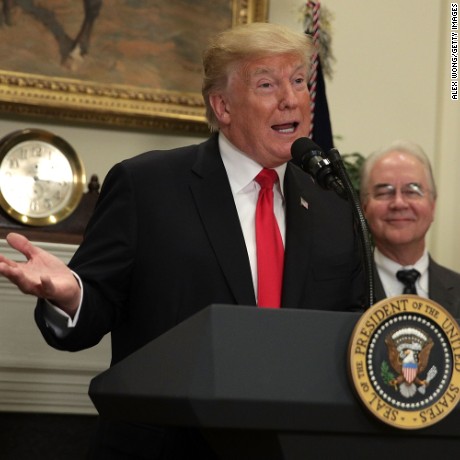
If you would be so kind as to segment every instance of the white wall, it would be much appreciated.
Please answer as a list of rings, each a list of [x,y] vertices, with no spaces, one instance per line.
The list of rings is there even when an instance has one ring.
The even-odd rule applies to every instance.
[[[344,137],[336,142],[339,150],[345,152],[358,151],[366,154],[373,151],[380,145],[399,137],[407,137],[418,141],[429,152],[433,152],[436,122],[436,96],[438,81],[440,20],[441,2],[429,0],[388,0],[384,2],[377,0],[325,0],[320,3],[332,13],[332,48],[335,58],[333,79],[326,81],[326,85],[334,134]],[[271,22],[281,22],[294,28],[302,29],[296,9],[298,1],[273,0],[271,4]],[[290,4],[290,8],[285,8],[284,3]]]

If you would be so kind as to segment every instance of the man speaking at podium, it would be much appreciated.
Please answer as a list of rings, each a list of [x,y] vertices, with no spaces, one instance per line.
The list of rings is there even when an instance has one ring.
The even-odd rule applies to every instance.
[[[11,246],[26,256],[27,263],[17,263],[0,256],[0,273],[14,283],[24,292],[38,297],[35,318],[46,341],[57,349],[77,351],[94,345],[111,332],[113,365],[195,313],[213,303],[254,306],[333,310],[361,307],[364,286],[358,242],[353,229],[351,206],[333,193],[321,189],[301,169],[290,163],[292,143],[298,138],[307,136],[310,128],[310,99],[307,84],[312,47],[308,37],[273,24],[256,23],[235,28],[218,35],[203,55],[204,76],[203,91],[209,124],[214,133],[203,143],[169,151],[152,151],[116,164],[107,175],[93,216],[86,230],[84,240],[68,266],[15,233],[6,238]],[[133,425],[102,420],[90,459],[217,459],[194,430]]]

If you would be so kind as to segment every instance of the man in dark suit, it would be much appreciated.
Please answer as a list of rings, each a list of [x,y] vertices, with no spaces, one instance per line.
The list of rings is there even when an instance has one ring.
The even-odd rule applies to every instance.
[[[85,233],[84,240],[68,267],[49,254],[35,247],[20,235],[8,235],[8,243],[28,258],[27,264],[18,264],[0,256],[0,271],[24,292],[38,296],[36,320],[47,342],[57,349],[78,350],[94,345],[111,332],[113,365],[198,311],[213,303],[255,306],[259,304],[255,221],[256,207],[260,187],[255,178],[265,168],[275,170],[279,179],[273,188],[274,210],[284,248],[284,258],[281,297],[273,307],[336,310],[361,307],[364,288],[358,242],[354,235],[351,207],[332,192],[322,190],[301,170],[289,162],[291,145],[297,138],[308,135],[310,124],[310,101],[307,85],[311,45],[307,37],[273,24],[258,23],[234,28],[218,36],[204,54],[204,77],[203,92],[210,126],[215,133],[203,143],[169,151],[150,151],[114,166],[104,181],[99,201]],[[192,430],[128,425],[102,420],[92,459],[150,459],[215,458],[199,435]]]
[[[435,183],[429,159],[420,146],[411,142],[401,140],[393,143],[368,157],[362,167],[361,182],[361,199],[363,210],[369,225],[375,246],[374,256],[375,264],[375,292],[377,300],[402,294],[405,288],[409,292],[405,277],[410,276],[416,294],[432,299],[452,313],[456,318],[460,318],[460,274],[436,263],[429,254],[426,247],[426,235],[433,221],[437,196]]]

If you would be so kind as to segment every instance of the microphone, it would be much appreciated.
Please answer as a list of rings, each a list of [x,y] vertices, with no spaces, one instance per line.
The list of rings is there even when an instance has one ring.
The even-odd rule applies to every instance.
[[[338,195],[347,200],[351,204],[355,222],[358,230],[363,259],[366,282],[367,300],[368,307],[372,306],[374,302],[373,256],[370,232],[367,223],[360,205],[360,202],[341,159],[340,154],[335,148],[331,149],[325,156],[320,147],[308,138],[304,137],[296,140],[291,147],[292,162],[313,177],[322,188],[327,189],[333,189]]]
[[[321,187],[327,190],[334,190],[341,198],[348,199],[344,186],[335,172],[330,160],[324,154],[319,146],[309,138],[305,137],[300,137],[291,145],[291,152],[293,163],[312,176]]]

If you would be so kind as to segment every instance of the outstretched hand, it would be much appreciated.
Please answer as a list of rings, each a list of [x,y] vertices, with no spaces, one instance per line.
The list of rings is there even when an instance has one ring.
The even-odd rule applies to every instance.
[[[14,233],[9,233],[6,238],[9,245],[26,257],[27,262],[17,262],[9,259],[0,254],[0,274],[7,278],[24,293],[47,299],[73,317],[78,307],[80,299],[80,287],[73,274],[66,264],[52,254],[34,245],[24,236]]]

